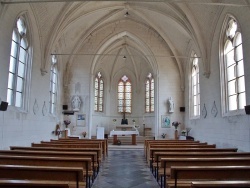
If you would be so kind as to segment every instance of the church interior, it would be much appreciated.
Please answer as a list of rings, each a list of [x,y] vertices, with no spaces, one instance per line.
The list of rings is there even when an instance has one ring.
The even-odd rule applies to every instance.
[[[1,0],[0,7],[0,119],[0,150],[8,150],[12,146],[29,147],[35,143],[63,138],[79,138],[84,140],[107,139],[110,145],[124,142],[116,135],[124,135],[123,131],[127,131],[128,139],[132,144],[143,143],[148,139],[158,141],[170,140],[197,141],[221,148],[235,148],[241,152],[250,152],[250,26],[250,0],[111,0],[107,1],[93,0]]]

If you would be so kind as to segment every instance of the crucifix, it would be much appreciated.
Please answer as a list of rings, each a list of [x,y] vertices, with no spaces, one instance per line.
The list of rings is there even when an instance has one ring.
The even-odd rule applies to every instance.
[[[121,113],[123,113],[123,118],[121,122],[122,126],[124,124],[126,124],[128,125],[128,121],[125,117],[126,112],[125,111]]]

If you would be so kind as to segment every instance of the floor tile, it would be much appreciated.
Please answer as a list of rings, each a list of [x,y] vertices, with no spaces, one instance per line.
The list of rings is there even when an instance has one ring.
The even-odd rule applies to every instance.
[[[110,150],[108,156],[102,163],[100,171],[92,187],[93,188],[158,188],[160,187],[156,181],[147,165],[144,155],[144,150],[142,149],[127,150],[123,149],[121,150]]]

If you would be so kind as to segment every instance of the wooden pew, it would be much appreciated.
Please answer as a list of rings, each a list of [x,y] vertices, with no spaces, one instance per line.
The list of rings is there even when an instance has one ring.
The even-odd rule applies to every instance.
[[[101,154],[104,159],[103,150],[101,146],[101,143],[83,143],[77,144],[79,143],[75,144],[66,143],[64,144],[65,143],[60,144],[54,143],[56,144],[50,143],[42,143],[38,144],[36,143],[32,143],[32,147],[49,147],[66,148],[86,148],[88,149],[93,148],[97,148],[101,150]]]
[[[186,143],[188,142],[182,143],[167,143],[161,142],[159,143],[148,143],[148,145],[146,149],[146,154],[150,148],[157,148],[169,146],[174,146],[178,147],[185,146],[193,146],[196,147],[194,146],[206,145],[203,147],[206,147],[206,149],[208,144],[206,142],[204,143]],[[210,145],[208,147],[217,147],[214,145]]]
[[[192,148],[150,148],[148,154],[147,153],[148,157],[148,161],[152,159],[154,157],[154,153],[157,152],[179,152],[177,153],[182,152],[180,153],[187,152],[237,152],[238,149],[236,148],[194,148],[190,147]]]
[[[170,170],[172,166],[233,166],[250,166],[250,157],[232,157],[208,158],[205,157],[201,158],[162,158],[161,161],[161,165],[160,165],[163,170],[163,178],[165,183],[165,181],[167,176],[170,176]]]
[[[36,156],[51,157],[55,157],[74,158],[91,158],[92,160],[92,169],[95,177],[96,173],[98,173],[100,160],[98,157],[97,152],[72,152],[54,151],[41,151],[23,150],[0,150],[0,155],[4,155],[21,156]]]
[[[102,147],[104,152],[104,154],[103,152],[104,156],[107,156],[108,154],[108,139],[78,139],[62,138],[64,139],[60,138],[59,140],[52,139],[49,141],[54,142],[61,142],[59,143],[64,142],[100,142],[102,143]]]
[[[191,182],[199,180],[249,180],[250,168],[250,166],[188,166],[184,167],[180,166],[172,166],[171,168],[171,172],[170,179],[173,179],[174,183],[174,187],[177,188],[179,183],[183,181],[190,186],[191,186]],[[166,180],[170,183],[171,180]]]
[[[216,145],[212,144],[212,145],[205,144],[201,144],[197,143],[199,144],[165,144],[163,145],[159,144],[161,145],[154,144],[150,144],[148,145],[148,149],[146,151],[146,160],[148,160],[150,156],[149,154],[152,147],[153,148],[216,148]]]
[[[0,165],[17,165],[38,166],[60,167],[79,167],[82,169],[84,177],[85,177],[86,186],[88,186],[89,178],[90,174],[92,177],[93,173],[91,167],[91,158],[73,158],[53,157],[47,157],[27,156],[20,156],[4,155],[0,155]],[[80,180],[83,181],[84,179]]]
[[[99,139],[101,140],[94,139],[96,140],[90,139],[70,139],[56,140],[52,139],[51,138],[50,143],[59,143],[57,144],[64,143],[73,143],[71,144],[78,143],[101,143],[101,145],[103,152],[104,157],[106,157],[108,154],[108,146],[107,139]],[[45,141],[41,141],[41,143],[45,143]]]
[[[60,181],[56,181],[34,180],[22,180],[4,179],[0,179],[0,187],[5,188],[31,188],[29,187],[34,188],[69,188],[69,185]]]
[[[148,149],[148,146],[152,143],[156,144],[159,143],[167,143],[165,144],[170,143],[183,144],[188,143],[186,144],[190,143],[195,144],[201,143],[198,141],[182,140],[144,140],[144,149],[145,157]]]
[[[161,160],[161,158],[198,158],[202,158],[207,157],[205,158],[231,157],[250,157],[250,152],[155,152],[154,154],[154,158],[153,167],[155,171],[155,176],[157,179],[158,182],[158,170],[160,166],[159,163]]]
[[[101,143],[73,143],[75,144],[67,143],[55,143],[49,142],[45,142],[43,143],[32,143],[31,146],[34,147],[51,147],[49,146],[57,147],[74,148],[101,148],[102,151]]]
[[[186,144],[149,144],[147,151],[146,159],[148,159],[149,154],[148,156],[148,154],[152,148],[216,148],[216,145],[212,144],[214,145],[201,144],[188,144],[184,143]]]
[[[214,188],[212,187],[219,188],[223,188],[227,187],[234,188],[250,187],[250,181],[238,181],[228,180],[226,181],[199,181],[191,182],[191,188]]]
[[[35,166],[13,165],[0,165],[0,175],[1,179],[5,179],[26,180],[46,180],[46,181],[50,180],[61,181],[62,183],[66,183],[70,185],[70,187],[74,187],[78,188],[87,186],[86,185],[86,183],[82,181],[84,176],[83,173],[82,168],[78,167],[63,167]]]
[[[40,151],[55,151],[72,152],[96,152],[98,156],[99,159],[102,159],[102,153],[101,148],[68,148],[52,147],[32,147],[16,146],[10,146],[10,150],[23,150]]]
[[[154,152],[186,152],[237,152],[238,149],[236,148],[197,148],[199,147],[195,148],[189,147],[191,148],[186,147],[184,148],[150,148],[147,155],[148,155],[147,160],[147,161],[151,169],[152,167],[152,163],[154,159]]]

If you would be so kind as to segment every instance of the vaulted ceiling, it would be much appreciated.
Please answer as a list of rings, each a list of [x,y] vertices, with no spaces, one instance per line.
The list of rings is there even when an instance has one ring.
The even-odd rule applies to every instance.
[[[122,1],[118,0],[106,1],[93,0],[89,1],[79,0],[46,0],[46,2],[42,0],[2,0],[2,3],[10,4],[29,3],[35,16],[42,46],[44,57],[48,57],[51,53],[68,54],[72,55],[65,56],[64,61],[68,63],[73,58],[72,54],[87,54],[95,53],[106,54],[110,53],[118,55],[129,54],[141,54],[143,58],[147,60],[147,56],[150,51],[139,36],[146,30],[159,39],[165,47],[169,49],[169,56],[173,57],[179,68],[182,75],[183,63],[187,60],[184,58],[190,55],[190,48],[195,48],[202,60],[204,67],[204,72],[209,74],[209,57],[210,51],[206,48],[211,44],[216,23],[224,7],[229,6],[249,6],[248,0],[148,0],[133,0]],[[91,50],[91,46],[98,40],[92,38],[98,38],[101,33],[106,33],[104,44],[96,44],[100,49]],[[124,28],[122,34],[116,38],[111,34],[121,28]],[[140,26],[137,32],[132,32],[128,29],[134,25]],[[86,44],[91,41],[88,47],[88,51],[82,51],[84,44],[86,50]],[[48,58],[44,62],[48,62]]]

